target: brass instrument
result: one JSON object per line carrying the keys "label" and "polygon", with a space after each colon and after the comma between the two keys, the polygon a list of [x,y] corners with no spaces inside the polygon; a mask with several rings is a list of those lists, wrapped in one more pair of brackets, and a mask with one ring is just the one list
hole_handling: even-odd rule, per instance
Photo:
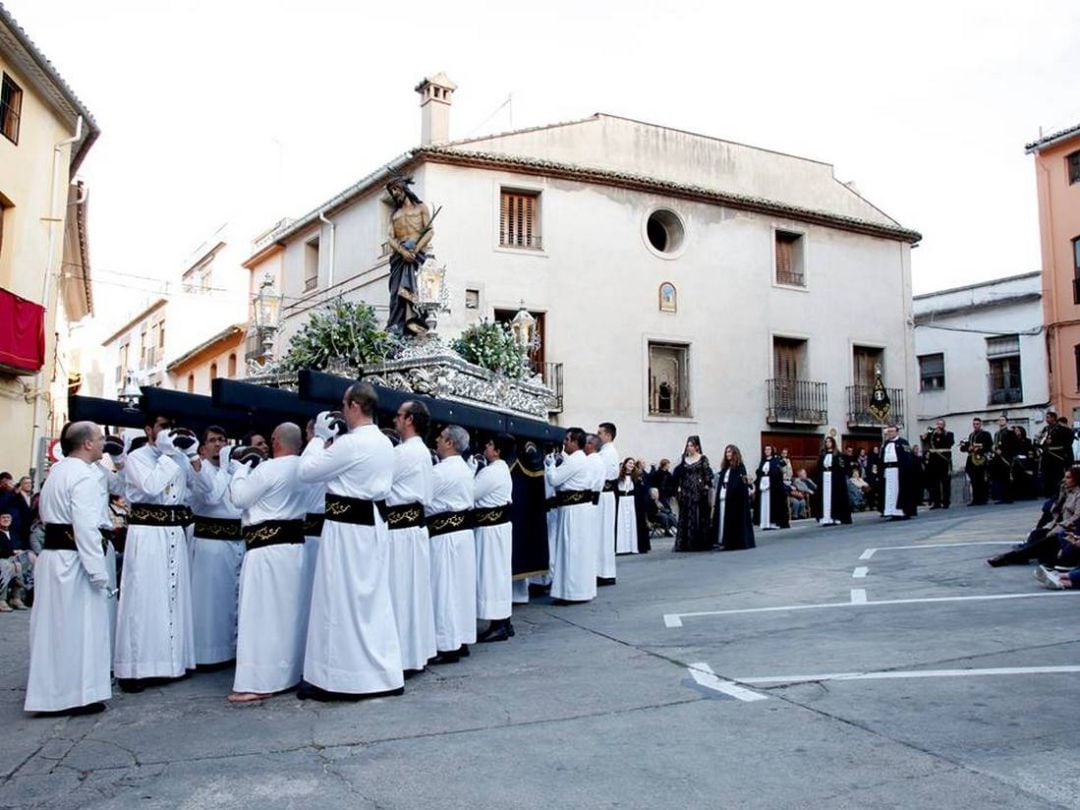
{"label": "brass instrument", "polygon": [[986,459],[983,446],[979,443],[973,442],[970,436],[969,439],[961,441],[960,446],[961,452],[968,454],[970,462],[974,466],[981,466],[986,463]]}

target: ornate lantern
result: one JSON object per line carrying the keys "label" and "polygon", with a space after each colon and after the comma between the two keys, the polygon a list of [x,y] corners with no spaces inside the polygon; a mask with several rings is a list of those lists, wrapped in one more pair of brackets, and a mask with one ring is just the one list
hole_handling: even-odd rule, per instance
{"label": "ornate lantern", "polygon": [[525,307],[523,299],[520,303],[520,308],[510,323],[510,328],[515,344],[527,354],[532,352],[539,348],[539,338],[536,319],[531,315]]}
{"label": "ornate lantern", "polygon": [[141,394],[141,390],[135,379],[135,374],[129,371],[127,374],[124,387],[117,397],[117,400],[124,405],[126,410],[138,410]]}
{"label": "ornate lantern", "polygon": [[254,309],[253,314],[254,324],[263,344],[263,352],[265,359],[269,362],[273,348],[274,336],[280,325],[281,306],[283,298],[283,294],[277,291],[272,277],[268,273],[264,279],[257,294],[254,299]]}

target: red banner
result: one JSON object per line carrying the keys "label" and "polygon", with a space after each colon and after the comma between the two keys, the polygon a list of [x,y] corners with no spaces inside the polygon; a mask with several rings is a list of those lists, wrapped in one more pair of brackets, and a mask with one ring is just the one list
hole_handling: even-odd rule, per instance
{"label": "red banner", "polygon": [[35,373],[44,366],[45,344],[44,324],[45,320],[45,309],[40,305],[22,298],[0,287],[0,369],[15,374]]}

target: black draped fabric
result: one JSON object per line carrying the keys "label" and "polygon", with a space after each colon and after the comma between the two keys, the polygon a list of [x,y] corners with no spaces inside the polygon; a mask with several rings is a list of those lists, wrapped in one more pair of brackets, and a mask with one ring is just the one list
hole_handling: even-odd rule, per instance
{"label": "black draped fabric", "polygon": [[515,577],[547,571],[549,567],[545,502],[545,490],[543,454],[531,444],[529,449],[508,460],[511,474],[512,486],[511,518],[512,522],[512,572]]}
{"label": "black draped fabric", "polygon": [[[719,524],[719,519],[715,520],[714,535],[715,543],[727,550],[742,550],[756,547],[751,510],[751,501],[745,465],[741,463],[730,468],[726,488],[726,495],[723,520],[723,526]],[[719,517],[719,504],[720,492],[724,485],[725,470],[721,469],[717,490],[716,513]]]}
{"label": "black draped fabric", "polygon": [[649,488],[643,480],[636,480],[634,490],[635,516],[637,524],[638,538],[638,553],[647,553],[651,551],[650,533],[647,521],[647,506],[650,499]]}
{"label": "black draped fabric", "polygon": [[831,518],[845,524],[852,524],[851,505],[848,490],[849,465],[850,461],[843,453],[833,452],[830,470],[826,470],[824,465],[826,453],[822,453],[819,457],[815,477],[817,488],[812,497],[814,513],[819,518],[823,516],[824,481],[826,475],[831,476]]}
{"label": "black draped fabric", "polygon": [[[770,483],[769,492],[770,516],[771,522],[780,528],[790,528],[787,492],[783,478],[783,462],[779,456],[773,455],[769,460],[769,468],[768,475]],[[753,519],[755,524],[760,524],[761,479],[764,477],[762,471],[765,461],[763,457],[756,467],[754,505]]]}
{"label": "black draped fabric", "polygon": [[703,455],[697,463],[689,464],[684,460],[674,469],[673,478],[678,494],[677,498],[679,510],[677,535],[674,547],[674,551],[701,551],[710,549],[712,545],[711,520],[711,504],[709,498],[709,490],[713,473],[707,457]]}

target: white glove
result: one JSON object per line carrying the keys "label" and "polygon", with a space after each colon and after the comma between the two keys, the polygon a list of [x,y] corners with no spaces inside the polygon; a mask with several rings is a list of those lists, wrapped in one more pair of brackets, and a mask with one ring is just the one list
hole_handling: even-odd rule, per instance
{"label": "white glove", "polygon": [[339,412],[325,411],[319,414],[315,419],[314,432],[316,437],[325,440],[332,440],[344,432],[345,424]]}
{"label": "white glove", "polygon": [[174,456],[182,456],[183,454],[178,448],[173,445],[172,440],[172,431],[168,429],[164,429],[159,432],[155,441],[155,448],[165,455]]}
{"label": "white glove", "polygon": [[471,455],[465,460],[470,470],[474,475],[477,471],[479,466],[477,458]]}
{"label": "white glove", "polygon": [[544,463],[545,467],[551,467],[555,465],[555,458],[554,454],[548,454],[544,459]]}

